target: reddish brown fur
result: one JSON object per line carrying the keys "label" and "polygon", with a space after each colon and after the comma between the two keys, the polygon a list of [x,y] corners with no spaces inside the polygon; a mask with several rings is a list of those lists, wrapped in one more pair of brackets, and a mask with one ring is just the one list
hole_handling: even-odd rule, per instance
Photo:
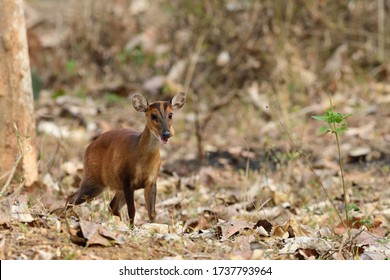
{"label": "reddish brown fur", "polygon": [[[168,116],[173,113],[173,109],[180,109],[183,105],[185,101],[185,95],[180,93],[169,102],[155,102],[149,105],[140,95],[133,98],[133,104],[137,111],[145,112],[146,124],[144,131],[142,133],[134,131],[130,129],[117,129],[106,132],[101,135],[87,147],[84,157],[84,176],[80,184],[80,189],[75,193],[67,198],[67,203],[76,204],[80,204],[93,198],[100,194],[107,186],[116,191],[116,193],[110,204],[110,208],[113,214],[119,216],[119,212],[126,201],[128,208],[128,212],[131,224],[133,224],[135,215],[134,198],[134,191],[138,189],[145,188],[144,193],[147,211],[151,222],[155,221],[156,182],[160,168],[160,157],[159,148],[163,133],[170,133],[166,140],[175,134],[172,125],[172,119]],[[154,113],[154,119],[151,117]]]}

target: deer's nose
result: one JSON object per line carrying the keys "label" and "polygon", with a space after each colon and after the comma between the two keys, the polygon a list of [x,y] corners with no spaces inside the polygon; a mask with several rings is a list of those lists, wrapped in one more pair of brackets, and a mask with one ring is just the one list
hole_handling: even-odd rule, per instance
{"label": "deer's nose", "polygon": [[171,134],[169,130],[165,130],[164,132],[163,130],[162,136],[165,138],[170,138],[171,136]]}

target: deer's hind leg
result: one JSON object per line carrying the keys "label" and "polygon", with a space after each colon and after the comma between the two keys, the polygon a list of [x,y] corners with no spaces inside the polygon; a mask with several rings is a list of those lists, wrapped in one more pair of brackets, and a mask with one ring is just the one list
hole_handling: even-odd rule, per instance
{"label": "deer's hind leg", "polygon": [[126,201],[125,200],[124,193],[122,192],[116,192],[116,193],[111,201],[109,206],[112,213],[112,214],[120,217],[120,211],[121,209],[124,205]]}
{"label": "deer's hind leg", "polygon": [[78,191],[71,195],[67,198],[65,207],[68,208],[68,204],[78,205],[90,200],[102,193],[105,187],[104,184],[95,182],[96,181],[86,178],[88,179],[83,179],[80,183],[80,187]]}

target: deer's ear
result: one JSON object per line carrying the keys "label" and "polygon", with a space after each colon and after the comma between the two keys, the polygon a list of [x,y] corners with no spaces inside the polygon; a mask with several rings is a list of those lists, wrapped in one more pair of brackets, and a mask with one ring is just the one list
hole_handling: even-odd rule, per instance
{"label": "deer's ear", "polygon": [[135,109],[140,112],[146,112],[149,104],[148,103],[148,102],[142,95],[136,94],[132,96],[132,103]]}
{"label": "deer's ear", "polygon": [[183,107],[184,103],[185,105],[186,98],[186,94],[183,92],[181,92],[177,94],[172,98],[171,98],[170,102],[172,106],[173,110],[178,110]]}

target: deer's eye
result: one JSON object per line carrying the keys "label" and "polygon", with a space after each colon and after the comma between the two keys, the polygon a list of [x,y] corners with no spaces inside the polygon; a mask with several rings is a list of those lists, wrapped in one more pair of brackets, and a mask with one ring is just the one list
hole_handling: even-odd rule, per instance
{"label": "deer's eye", "polygon": [[151,114],[151,118],[153,121],[157,121],[157,116],[155,114]]}
{"label": "deer's eye", "polygon": [[171,112],[169,115],[169,119],[172,119],[173,115]]}

